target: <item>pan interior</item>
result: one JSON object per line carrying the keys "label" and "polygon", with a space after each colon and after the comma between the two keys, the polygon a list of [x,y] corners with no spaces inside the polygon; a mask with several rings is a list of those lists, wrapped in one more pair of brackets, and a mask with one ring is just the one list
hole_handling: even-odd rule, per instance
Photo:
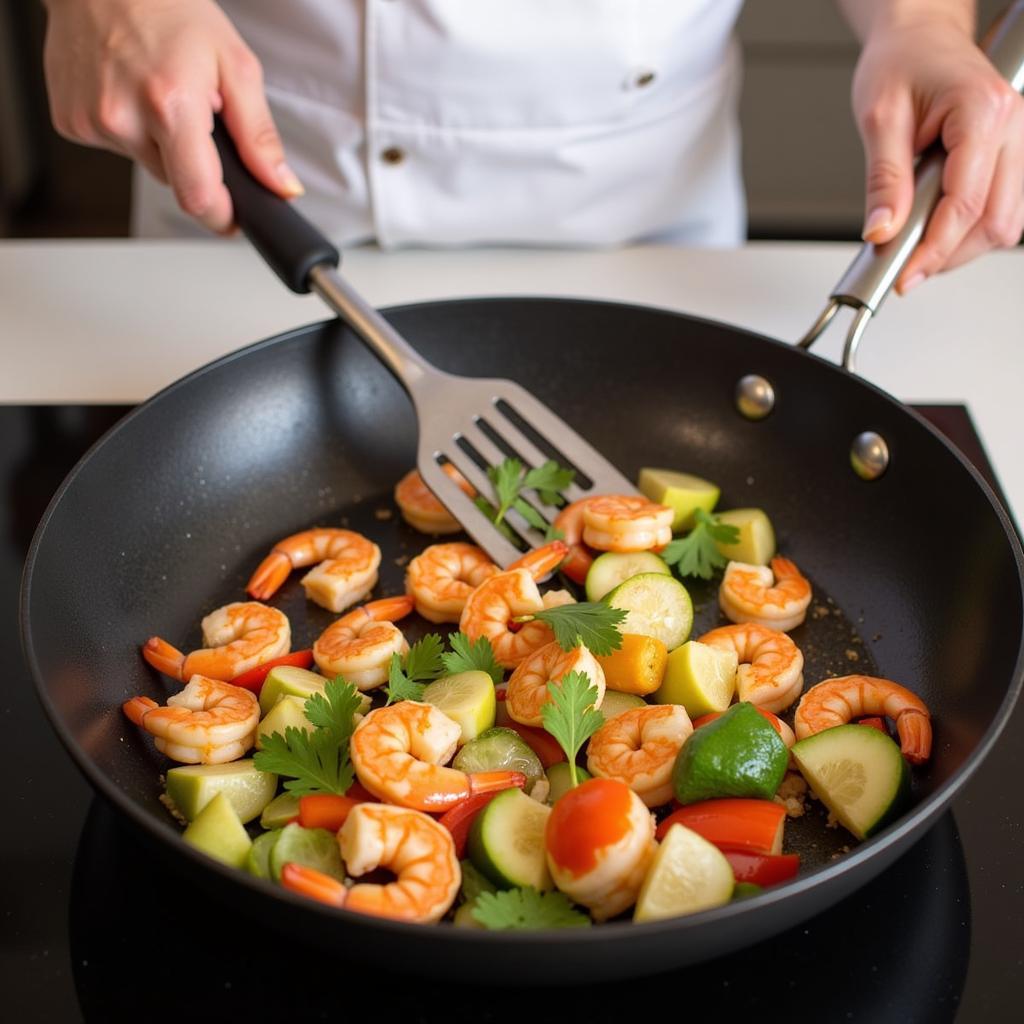
{"label": "pan interior", "polygon": [[[955,776],[997,717],[1014,680],[1021,644],[1021,582],[1005,525],[968,469],[917,419],[883,395],[813,358],[734,329],[654,310],[597,303],[543,300],[484,300],[423,305],[394,311],[393,322],[428,358],[450,373],[512,377],[535,392],[631,477],[645,464],[679,468],[716,481],[722,488],[720,507],[763,506],[776,526],[780,550],[798,562],[833,603],[844,634],[859,636],[865,659],[850,671],[871,670],[907,684],[926,700],[935,718],[935,746],[931,764],[914,774],[921,799]],[[74,748],[161,831],[177,832],[158,800],[158,776],[167,764],[119,711],[122,701],[141,692],[159,699],[168,691],[138,656],[139,643],[154,633],[184,645],[198,640],[197,621],[215,606],[241,598],[249,573],[277,539],[311,525],[346,525],[388,540],[377,595],[402,589],[401,561],[424,542],[405,526],[376,518],[379,509],[390,509],[393,484],[415,461],[416,421],[405,393],[361,343],[337,324],[322,323],[242,351],[175,384],[126,420],[82,463],[54,504],[37,540],[28,578],[26,639],[44,697]],[[894,459],[887,475],[871,485],[858,479],[847,466],[850,440],[863,429],[876,429],[888,439]],[[737,379],[758,372],[775,384],[778,406],[765,421],[751,424],[736,413],[732,397]],[[293,581],[280,596],[298,637],[311,638],[324,623]],[[839,633],[828,641],[814,670],[834,672]]]}

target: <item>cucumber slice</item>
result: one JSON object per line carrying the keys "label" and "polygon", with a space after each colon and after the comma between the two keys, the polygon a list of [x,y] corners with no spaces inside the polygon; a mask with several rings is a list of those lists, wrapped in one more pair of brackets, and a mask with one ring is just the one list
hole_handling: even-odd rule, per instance
{"label": "cucumber slice", "polygon": [[648,705],[642,696],[606,689],[599,709],[604,716],[606,722],[628,711]]}
{"label": "cucumber slice", "polygon": [[734,878],[732,869],[722,852],[701,836],[680,824],[675,824],[667,832],[654,857],[640,890],[634,914],[634,921],[649,921],[693,913],[728,903],[734,892]]}
{"label": "cucumber slice", "polygon": [[671,570],[664,560],[652,552],[619,553],[608,552],[596,557],[587,573],[585,587],[587,601],[598,602],[625,580],[642,573],[656,573],[671,576]]}
{"label": "cucumber slice", "polygon": [[271,851],[281,835],[282,829],[276,829],[263,833],[254,840],[249,852],[246,866],[249,872],[257,877],[270,880],[272,876],[270,862]]}
{"label": "cucumber slice", "polygon": [[864,839],[878,832],[901,812],[910,795],[910,773],[899,747],[889,736],[877,730],[853,723],[825,730],[798,742],[791,748],[791,754],[812,789],[838,820],[858,839]]}
{"label": "cucumber slice", "polygon": [[612,606],[627,611],[626,617],[618,626],[620,632],[651,636],[662,641],[670,652],[687,640],[693,623],[693,606],[688,592],[681,582],[671,576],[648,572],[633,576],[613,589],[604,599]]}
{"label": "cucumber slice", "polygon": [[475,739],[482,733],[494,726],[496,710],[495,688],[491,676],[487,673],[476,669],[440,678],[426,686],[421,700],[438,708],[461,726],[460,745]]}
{"label": "cucumber slice", "polygon": [[341,881],[346,879],[336,835],[324,829],[306,829],[295,822],[284,827],[270,852],[269,862],[271,877],[278,882],[284,863],[293,862],[313,868]]}
{"label": "cucumber slice", "polygon": [[533,800],[518,789],[510,789],[501,793],[487,804],[475,819],[470,831],[468,851],[472,864],[501,888],[531,886],[540,891],[552,889],[553,883],[547,864],[544,836],[550,808]]}
{"label": "cucumber slice", "polygon": [[284,792],[277,796],[264,808],[260,818],[260,824],[262,828],[270,830],[279,829],[292,822],[299,815],[299,797],[290,792]]}
{"label": "cucumber slice", "polygon": [[526,790],[531,789],[534,783],[544,776],[543,766],[538,756],[516,732],[509,728],[495,727],[488,730],[464,746],[457,754],[452,763],[452,767],[468,773],[506,770],[522,772],[527,777]]}
{"label": "cucumber slice", "polygon": [[[546,803],[553,806],[561,796],[573,788],[568,762],[559,762],[547,768],[547,777],[549,784],[549,790]],[[586,769],[576,766],[577,784],[584,782],[592,777]],[[604,707],[602,702],[602,712]]]}

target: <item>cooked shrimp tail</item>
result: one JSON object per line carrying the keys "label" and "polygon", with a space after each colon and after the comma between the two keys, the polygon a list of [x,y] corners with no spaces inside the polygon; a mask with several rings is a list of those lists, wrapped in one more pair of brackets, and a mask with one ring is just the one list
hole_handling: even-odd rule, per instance
{"label": "cooked shrimp tail", "polygon": [[291,573],[293,566],[287,555],[275,550],[270,553],[261,563],[250,579],[247,585],[247,591],[255,600],[265,601],[274,595],[280,588]]}
{"label": "cooked shrimp tail", "polygon": [[137,726],[142,726],[145,715],[148,712],[160,706],[152,699],[142,696],[136,696],[125,702],[122,706],[122,710],[126,716]]}
{"label": "cooked shrimp tail", "polygon": [[569,551],[568,545],[559,539],[536,549],[531,550],[515,561],[508,568],[509,570],[521,568],[526,569],[535,580],[539,580],[555,569],[565,558]]}
{"label": "cooked shrimp tail", "polygon": [[523,773],[507,770],[497,770],[493,771],[467,773],[469,795],[478,795],[484,793],[495,792],[510,788],[523,788],[526,783],[526,777]]}
{"label": "cooked shrimp tail", "polygon": [[340,881],[313,868],[294,862],[286,862],[282,868],[280,878],[281,885],[286,889],[330,906],[339,908],[344,906],[348,890]]}
{"label": "cooked shrimp tail", "polygon": [[141,649],[143,657],[149,665],[164,674],[180,680],[186,656],[171,644],[159,637],[155,636],[148,639]]}

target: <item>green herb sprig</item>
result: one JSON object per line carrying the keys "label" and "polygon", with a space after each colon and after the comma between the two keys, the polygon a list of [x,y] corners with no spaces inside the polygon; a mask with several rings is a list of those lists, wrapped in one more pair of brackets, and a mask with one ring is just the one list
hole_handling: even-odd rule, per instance
{"label": "green herb sprig", "polygon": [[451,674],[476,670],[487,672],[497,687],[504,680],[504,669],[497,663],[492,646],[486,636],[480,636],[475,641],[460,632],[450,636],[448,642],[452,650],[442,655],[445,672]]}
{"label": "green herb sprig", "polygon": [[404,663],[398,653],[391,656],[389,666],[388,685],[385,690],[387,697],[386,706],[399,701],[408,700],[418,701],[422,699],[426,684],[439,676],[444,669],[443,656],[443,641],[439,634],[428,634],[411,646]]}
{"label": "green herb sprig", "polygon": [[473,906],[472,917],[490,930],[535,929],[590,926],[590,917],[574,908],[564,893],[553,891],[542,893],[532,888],[516,888],[495,892],[482,892],[477,895]]}
{"label": "green herb sprig", "polygon": [[510,508],[515,508],[531,526],[546,532],[549,525],[536,509],[521,497],[521,493],[525,488],[535,490],[543,504],[559,506],[564,502],[559,492],[572,484],[576,471],[562,467],[555,460],[549,460],[537,467],[527,470],[520,460],[508,457],[503,462],[488,469],[488,476],[494,486],[497,503],[493,521],[498,525],[502,524],[504,517]]}
{"label": "green herb sprig", "polygon": [[573,670],[559,682],[551,681],[546,685],[550,699],[541,706],[543,728],[557,740],[565,754],[573,788],[577,785],[576,757],[580,748],[604,723],[604,715],[594,706],[599,698],[599,692],[585,673]]}
{"label": "green herb sprig", "polygon": [[563,650],[570,651],[582,644],[595,655],[604,657],[620,647],[623,639],[617,625],[626,618],[626,611],[601,602],[579,602],[554,607],[537,612],[533,617],[550,625],[554,632],[556,640]]}
{"label": "green herb sprig", "polygon": [[686,537],[676,539],[670,542],[660,554],[667,564],[675,566],[679,577],[695,576],[710,580],[715,569],[724,567],[728,560],[719,552],[717,544],[736,544],[739,539],[739,531],[737,527],[720,522],[719,517],[699,508],[695,511],[696,525]]}

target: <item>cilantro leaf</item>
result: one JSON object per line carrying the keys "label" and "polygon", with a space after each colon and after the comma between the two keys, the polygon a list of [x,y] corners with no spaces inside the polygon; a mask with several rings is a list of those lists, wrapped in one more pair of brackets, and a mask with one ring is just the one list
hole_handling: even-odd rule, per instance
{"label": "cilantro leaf", "polygon": [[718,550],[717,544],[736,544],[739,539],[739,531],[737,527],[719,522],[718,517],[699,508],[695,511],[696,525],[686,537],[672,540],[660,554],[668,565],[675,565],[679,576],[698,576],[704,579],[710,579],[715,569],[724,567],[728,561]]}
{"label": "cilantro leaf", "polygon": [[474,919],[490,930],[555,928],[588,926],[592,923],[588,916],[575,909],[563,893],[554,891],[541,893],[533,888],[514,888],[494,893],[482,892],[476,898],[472,914]]}
{"label": "cilantro leaf", "polygon": [[388,679],[388,684],[385,690],[387,697],[385,706],[404,700],[421,701],[425,688],[425,684],[417,682],[406,675],[402,668],[400,656],[396,653],[391,656],[389,664]]}
{"label": "cilantro leaf", "polygon": [[547,688],[550,699],[541,706],[541,715],[544,729],[558,741],[566,755],[573,787],[577,784],[575,759],[584,742],[604,724],[604,715],[594,706],[599,698],[599,692],[586,673],[571,671],[560,682],[548,681]]}
{"label": "cilantro leaf", "polygon": [[492,521],[504,538],[514,544],[519,544],[519,539],[507,524],[503,521],[497,520],[498,510],[484,497],[477,495],[473,502],[476,506],[488,519]]}
{"label": "cilantro leaf", "polygon": [[254,763],[259,770],[289,777],[283,786],[286,790],[298,796],[320,793],[344,794],[353,783],[353,770],[349,756],[349,742],[354,728],[353,715],[362,704],[362,698],[354,686],[339,676],[326,684],[324,694],[315,694],[305,702],[305,716],[314,727],[311,731],[291,727],[286,728],[284,735],[277,732],[262,738],[262,749],[254,754]]}
{"label": "cilantro leaf", "polygon": [[512,506],[530,525],[539,530],[543,531],[547,529],[549,524],[532,505],[520,497],[516,497],[513,501]]}
{"label": "cilantro leaf", "polygon": [[605,656],[621,646],[622,640],[618,625],[626,616],[626,611],[601,602],[580,602],[538,611],[533,617],[549,624],[554,631],[556,640],[563,649],[569,651],[582,644],[597,656]]}
{"label": "cilantro leaf", "polygon": [[494,487],[498,501],[495,523],[499,525],[521,489],[521,479],[523,475],[524,467],[518,459],[507,458],[498,465],[488,467],[487,474]]}
{"label": "cilantro leaf", "polygon": [[422,700],[426,682],[433,680],[443,671],[442,652],[444,643],[438,634],[428,634],[412,645],[406,657],[404,667],[400,656],[396,653],[392,654],[389,664],[386,706],[399,701],[408,700],[418,701]]}
{"label": "cilantro leaf", "polygon": [[554,460],[548,460],[540,466],[529,470],[525,475],[522,486],[536,491],[544,503],[550,505],[561,505],[564,501],[559,492],[565,489],[574,481],[575,471],[561,466]]}
{"label": "cilantro leaf", "polygon": [[504,669],[496,662],[492,646],[486,636],[481,636],[472,642],[465,634],[460,632],[450,636],[449,641],[452,651],[442,655],[445,671],[450,674],[473,670],[482,670],[490,675],[496,686],[501,684],[504,678]]}

